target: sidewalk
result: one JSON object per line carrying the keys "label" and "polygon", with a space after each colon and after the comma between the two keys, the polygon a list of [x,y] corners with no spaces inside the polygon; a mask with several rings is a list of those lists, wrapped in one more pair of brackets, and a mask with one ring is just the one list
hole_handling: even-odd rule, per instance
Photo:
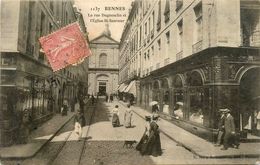
{"label": "sidewalk", "polygon": [[[221,147],[215,147],[214,144],[199,137],[169,122],[162,118],[158,121],[158,124],[160,128],[161,133],[165,134],[166,136],[175,141],[196,155],[202,158],[255,158],[260,157],[260,143],[255,142],[253,143],[240,143],[239,149],[230,148],[227,150],[220,150]],[[133,106],[132,108],[134,112],[142,118],[143,118],[143,120],[146,115],[150,115],[151,113],[146,110],[136,106]],[[118,101],[122,104],[126,106],[127,103],[125,103],[121,101]]]}
{"label": "sidewalk", "polygon": [[75,112],[68,112],[68,116],[62,116],[59,114],[55,114],[51,119],[44,123],[39,127],[35,130],[31,132],[28,138],[28,142],[27,144],[23,144],[15,145],[8,147],[4,147],[0,148],[0,159],[23,159],[32,157],[48,142],[49,142],[62,127],[74,117]]}

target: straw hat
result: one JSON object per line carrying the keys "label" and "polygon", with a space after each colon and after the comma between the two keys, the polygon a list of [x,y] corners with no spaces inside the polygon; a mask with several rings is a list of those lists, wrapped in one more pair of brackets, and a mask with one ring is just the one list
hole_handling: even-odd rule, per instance
{"label": "straw hat", "polygon": [[218,111],[225,113],[227,113],[231,111],[227,108],[223,108],[225,109],[221,109]]}

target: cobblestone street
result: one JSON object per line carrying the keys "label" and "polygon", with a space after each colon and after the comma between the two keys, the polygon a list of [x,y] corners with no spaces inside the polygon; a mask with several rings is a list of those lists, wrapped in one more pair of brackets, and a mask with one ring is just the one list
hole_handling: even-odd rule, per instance
{"label": "cobblestone street", "polygon": [[[133,112],[133,123],[134,127],[126,129],[124,126],[123,118],[124,112],[126,108],[123,105],[116,101],[112,103],[105,103],[100,100],[97,105],[92,118],[91,125],[87,124],[84,128],[83,133],[84,140],[78,141],[73,129],[73,119],[64,126],[60,131],[35,157],[21,161],[20,160],[12,161],[3,161],[2,165],[43,165],[47,164],[62,165],[75,165],[79,164],[83,165],[115,165],[119,164],[128,165],[140,164],[144,165],[159,164],[239,164],[255,164],[258,159],[201,159],[197,157],[183,147],[176,144],[177,143],[170,139],[162,133],[160,134],[163,152],[163,155],[158,157],[146,156],[141,156],[139,152],[135,150],[136,143],[132,148],[124,147],[124,139],[139,141],[143,133],[145,121]],[[121,127],[113,128],[111,122],[111,111],[116,104],[119,105]],[[95,107],[87,107],[85,115],[86,115],[87,123],[91,120],[92,111]]]}

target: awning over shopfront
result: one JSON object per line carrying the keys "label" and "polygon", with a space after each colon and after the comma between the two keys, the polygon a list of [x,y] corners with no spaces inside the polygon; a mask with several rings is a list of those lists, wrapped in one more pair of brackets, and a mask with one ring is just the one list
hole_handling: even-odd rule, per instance
{"label": "awning over shopfront", "polygon": [[128,84],[127,88],[125,88],[124,92],[128,93],[132,93],[135,97],[136,95],[136,81],[134,80],[135,81],[131,81],[129,85]]}
{"label": "awning over shopfront", "polygon": [[120,85],[118,89],[119,92],[123,92],[127,87],[127,84],[124,83]]}

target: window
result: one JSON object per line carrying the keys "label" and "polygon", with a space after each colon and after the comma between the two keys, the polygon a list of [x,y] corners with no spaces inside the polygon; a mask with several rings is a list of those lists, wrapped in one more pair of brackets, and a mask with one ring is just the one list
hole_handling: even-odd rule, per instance
{"label": "window", "polygon": [[147,35],[147,21],[145,24],[145,39]]}
{"label": "window", "polygon": [[142,26],[140,26],[140,31],[139,35],[140,33],[139,43],[139,47],[141,47],[142,43]]}
{"label": "window", "polygon": [[164,13],[165,19],[165,23],[169,22],[170,18],[170,4],[169,0],[166,0],[165,10]]}
{"label": "window", "polygon": [[197,42],[202,40],[202,22],[203,24],[202,20],[203,22],[202,13],[202,5],[201,3],[197,5],[194,9],[195,14],[196,18],[196,27],[195,31],[196,30],[195,32],[196,36],[196,40]]}
{"label": "window", "polygon": [[183,21],[182,19],[179,23],[178,21],[177,27],[178,25],[178,32],[179,32],[177,40],[177,48],[178,52],[182,51],[183,47],[182,49],[183,45]]}
{"label": "window", "polygon": [[53,13],[54,11],[54,2],[52,1],[50,1],[50,8]]}
{"label": "window", "polygon": [[44,29],[46,17],[44,13],[42,11],[41,13],[41,21],[40,32],[40,36],[43,36],[45,33],[45,27]]}
{"label": "window", "polygon": [[170,42],[170,33],[169,30],[166,34],[166,39],[168,45]]}
{"label": "window", "polygon": [[99,67],[106,67],[107,65],[107,55],[105,53],[101,53],[103,54],[100,54],[99,59]]}
{"label": "window", "polygon": [[157,30],[158,32],[161,28],[161,0],[159,0],[158,5],[158,15],[157,26]]}
{"label": "window", "polygon": [[158,50],[162,49],[161,48],[161,41],[160,38],[157,42],[158,46]]}
{"label": "window", "polygon": [[154,46],[151,46],[151,54],[153,57],[154,53]]}
{"label": "window", "polygon": [[182,8],[183,4],[183,0],[176,0],[176,11],[180,10]]}

